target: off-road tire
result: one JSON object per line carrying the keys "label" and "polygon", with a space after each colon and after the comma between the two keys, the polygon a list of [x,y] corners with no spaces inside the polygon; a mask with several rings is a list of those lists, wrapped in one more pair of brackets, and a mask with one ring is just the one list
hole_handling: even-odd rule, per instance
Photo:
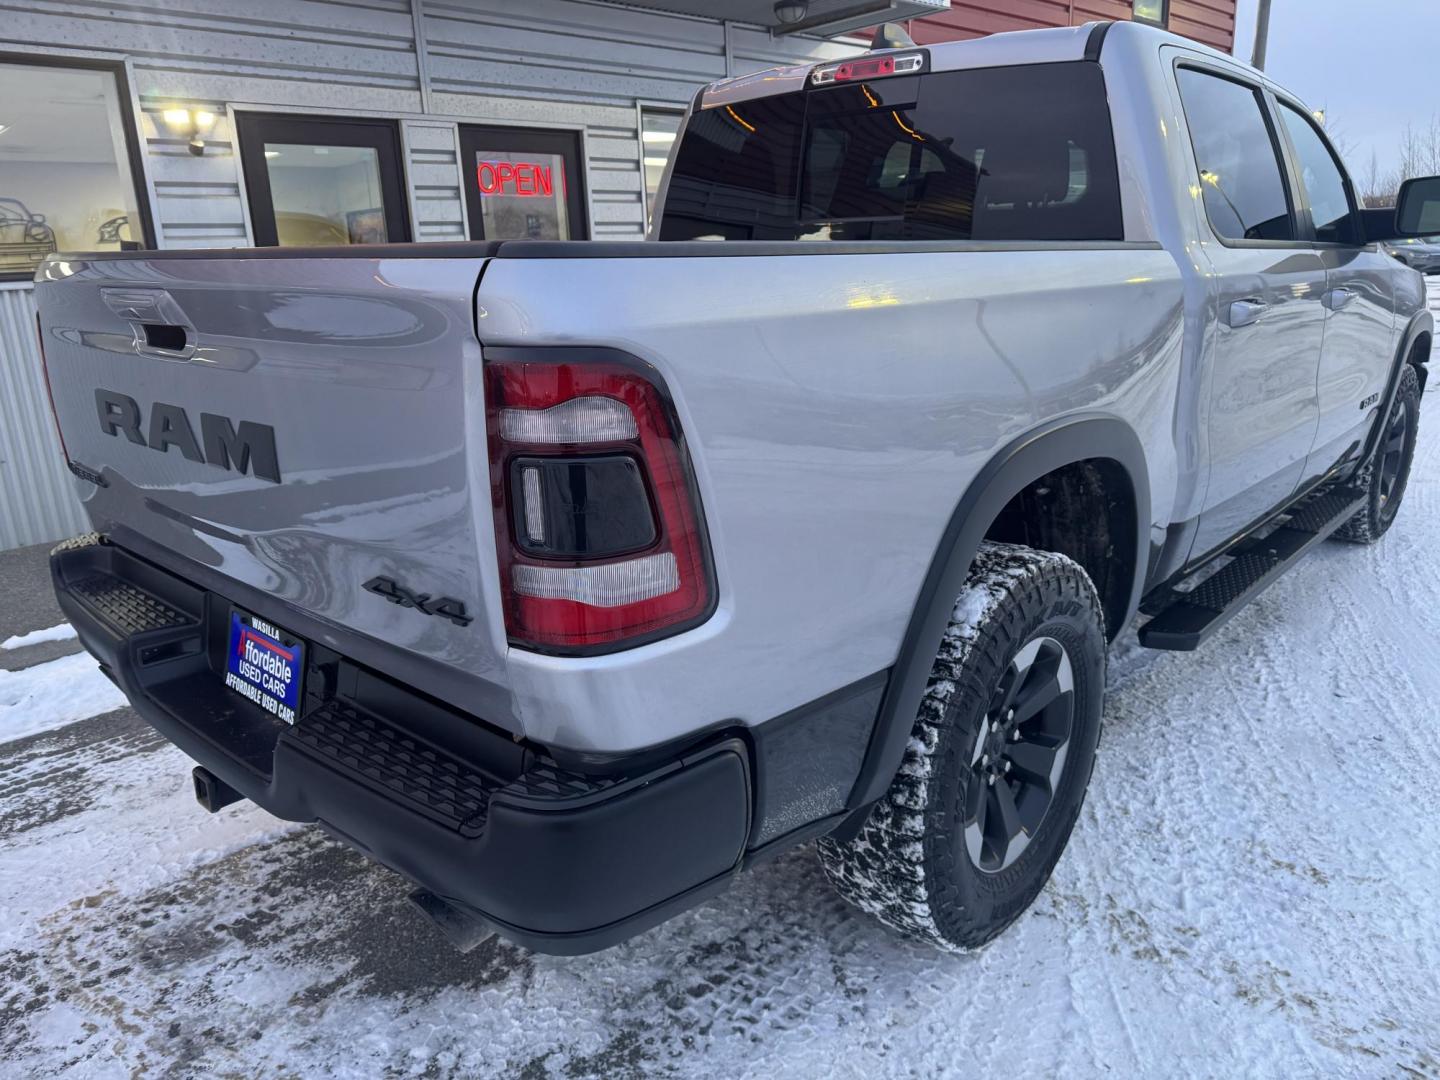
{"label": "off-road tire", "polygon": [[[1415,451],[1420,409],[1420,388],[1417,374],[1413,366],[1407,363],[1403,369],[1395,401],[1375,452],[1355,477],[1355,485],[1367,492],[1367,505],[1332,534],[1334,538],[1360,544],[1374,544],[1385,534],[1394,522],[1404,496]],[[1405,422],[1398,448],[1391,445],[1396,423],[1401,419]],[[1392,480],[1386,469],[1387,452],[1398,453]]]}
{"label": "off-road tire", "polygon": [[[1106,651],[1102,606],[1087,572],[1066,556],[1015,545],[984,543],[978,553],[967,584],[955,603],[898,774],[852,841],[824,838],[819,843],[820,860],[828,878],[846,900],[903,934],[957,953],[979,947],[996,937],[1030,905],[1049,878],[1076,822],[1094,763],[1101,723]],[[1072,676],[1069,746],[1047,806],[1015,861],[992,872],[983,871],[967,847],[965,821],[970,800],[989,798],[976,771],[982,737],[992,746],[1000,724],[991,722],[1017,657],[1047,640],[1063,647]]]}

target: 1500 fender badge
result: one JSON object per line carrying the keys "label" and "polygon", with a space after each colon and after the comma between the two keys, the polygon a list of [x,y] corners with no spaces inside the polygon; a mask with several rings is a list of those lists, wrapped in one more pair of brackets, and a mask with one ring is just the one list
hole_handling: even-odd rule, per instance
{"label": "1500 fender badge", "polygon": [[362,588],[402,607],[413,608],[425,614],[442,617],[461,627],[467,626],[474,620],[467,612],[464,602],[450,597],[433,598],[427,594],[413,592],[400,585],[392,579],[381,576],[377,576],[364,583]]}

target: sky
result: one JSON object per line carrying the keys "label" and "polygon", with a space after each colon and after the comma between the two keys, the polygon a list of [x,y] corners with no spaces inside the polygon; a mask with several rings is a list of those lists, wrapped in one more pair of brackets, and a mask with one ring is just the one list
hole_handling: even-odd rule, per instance
{"label": "sky", "polygon": [[[1312,107],[1325,109],[1327,125],[1346,146],[1347,165],[1356,176],[1365,173],[1373,147],[1382,173],[1397,164],[1397,145],[1407,121],[1419,127],[1440,111],[1440,0],[1272,0],[1266,72]],[[1253,48],[1258,0],[1238,0],[1236,55],[1249,61]]]}

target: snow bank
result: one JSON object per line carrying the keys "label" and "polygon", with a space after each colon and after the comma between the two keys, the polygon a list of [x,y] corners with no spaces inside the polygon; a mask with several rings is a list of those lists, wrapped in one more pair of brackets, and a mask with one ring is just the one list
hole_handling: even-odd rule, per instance
{"label": "snow bank", "polygon": [[53,729],[75,721],[123,707],[127,702],[119,690],[100,672],[94,659],[87,654],[81,653],[16,671],[0,671],[0,744]]}
{"label": "snow bank", "polygon": [[63,623],[53,627],[32,631],[21,635],[13,636],[0,643],[0,650],[13,650],[43,643],[71,640],[76,637],[76,632],[70,624]]}

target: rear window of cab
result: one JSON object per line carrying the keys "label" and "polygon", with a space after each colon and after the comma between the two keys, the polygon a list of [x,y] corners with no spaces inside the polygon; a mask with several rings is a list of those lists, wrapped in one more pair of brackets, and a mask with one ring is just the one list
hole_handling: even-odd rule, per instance
{"label": "rear window of cab", "polygon": [[842,84],[695,111],[677,149],[659,231],[660,240],[1121,240],[1123,228],[1114,144],[1102,72],[1096,63],[1073,62],[929,73]]}

